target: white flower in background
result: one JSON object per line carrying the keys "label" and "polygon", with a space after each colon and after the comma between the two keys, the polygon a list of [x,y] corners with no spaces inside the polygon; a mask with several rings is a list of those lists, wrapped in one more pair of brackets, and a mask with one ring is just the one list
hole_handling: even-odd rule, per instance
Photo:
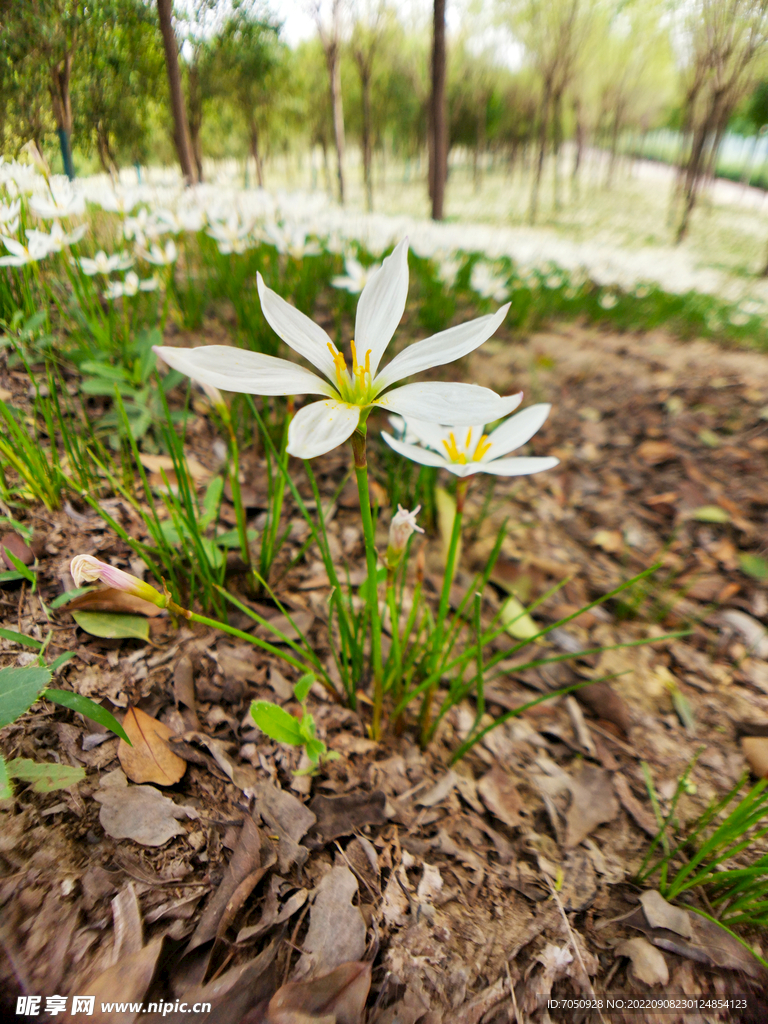
{"label": "white flower in background", "polygon": [[104,211],[117,213],[124,216],[128,215],[140,201],[139,194],[134,190],[121,190],[119,191],[109,191],[105,192],[99,196],[98,203]]}
{"label": "white flower in background", "polygon": [[280,226],[276,224],[269,224],[266,230],[267,237],[282,255],[287,255],[297,260],[309,256],[320,255],[321,249],[317,242],[313,240],[308,240],[305,230],[297,225],[288,225]]}
{"label": "white flower in background", "polygon": [[225,222],[212,223],[206,233],[217,242],[218,249],[222,255],[241,254],[254,247],[255,243],[250,237],[251,225],[241,223],[237,212],[233,212]]}
{"label": "white flower in background", "polygon": [[508,297],[509,288],[506,276],[494,273],[488,265],[482,262],[477,262],[472,269],[470,283],[473,290],[481,297],[501,302]]}
{"label": "white flower in background", "polygon": [[387,417],[396,438],[414,444],[419,442],[418,436],[409,429],[408,424],[404,418],[397,415],[393,414]]}
{"label": "white flower in background", "polygon": [[746,325],[750,321],[751,316],[741,308],[738,307],[731,311],[728,316],[729,323],[733,326],[741,327]]}
{"label": "white flower in background", "polygon": [[157,289],[159,284],[157,277],[141,280],[134,271],[129,271],[124,280],[125,281],[110,282],[104,293],[104,297],[108,299],[114,299],[125,296],[130,297],[137,295],[139,291],[152,291]]}
{"label": "white flower in background", "polygon": [[92,276],[98,274],[107,275],[116,270],[126,270],[133,264],[133,257],[126,253],[107,255],[103,250],[99,250],[93,258],[83,257],[76,261],[85,275]]}
{"label": "white flower in background", "polygon": [[438,266],[438,277],[445,286],[450,289],[454,287],[459,273],[464,265],[464,261],[457,257],[450,257],[441,260]]}
{"label": "white flower in background", "polygon": [[83,215],[85,211],[85,199],[83,195],[75,191],[71,186],[58,184],[51,187],[51,195],[43,196],[35,195],[30,198],[29,204],[34,213],[42,219],[57,219]]}
{"label": "white flower in background", "polygon": [[27,229],[26,233],[28,237],[30,245],[34,244],[47,247],[47,253],[59,253],[66,247],[74,244],[82,238],[87,231],[88,225],[83,223],[68,233],[65,233],[59,222],[54,220],[50,233],[43,232],[33,229]]}
{"label": "white flower in background", "polygon": [[548,274],[544,280],[544,286],[550,290],[556,290],[562,287],[564,280],[562,274],[556,271],[553,271]]}
{"label": "white flower in background", "polygon": [[[349,439],[359,425],[361,415],[375,406],[408,417],[429,417],[432,421],[461,425],[495,420],[511,412],[521,401],[521,395],[502,397],[489,389],[469,384],[428,382],[409,384],[386,390],[410,375],[453,361],[474,350],[495,332],[509,309],[508,305],[491,314],[452,328],[404,349],[379,373],[379,363],[404,313],[408,287],[407,239],[402,241],[364,288],[356,310],[355,341],[351,343],[352,370],[324,330],[268,288],[258,273],[257,280],[264,315],[274,330],[290,348],[313,364],[327,379],[285,359],[225,346],[205,346],[194,349],[155,347],[156,353],[170,366],[195,379],[229,391],[262,395],[321,394],[328,398],[303,407],[290,423],[287,450],[293,456],[308,459],[324,454]],[[358,362],[357,352],[364,353]]]}
{"label": "white flower in background", "polygon": [[605,291],[601,293],[598,301],[600,306],[606,310],[612,310],[618,303],[618,299],[614,292]]}
{"label": "white flower in background", "polygon": [[0,236],[0,238],[10,254],[0,257],[0,266],[14,266],[18,267],[37,262],[49,255],[50,251],[46,240],[48,236],[44,235],[30,238],[26,246],[16,239]]}
{"label": "white flower in background", "polygon": [[346,276],[337,276],[331,279],[331,283],[335,288],[345,290],[352,294],[360,294],[369,280],[380,268],[381,264],[374,264],[365,268],[358,260],[350,256],[345,259]]}
{"label": "white flower in background", "polygon": [[34,167],[28,164],[21,164],[15,161],[4,163],[0,169],[0,182],[23,194],[30,194],[41,188],[45,188],[45,181],[37,172]]}
{"label": "white flower in background", "polygon": [[142,207],[135,217],[126,217],[123,223],[123,234],[126,240],[135,240],[136,245],[141,248],[145,247],[147,240],[154,241],[167,231],[167,226],[157,219],[155,214]]}
{"label": "white flower in background", "polygon": [[634,290],[634,297],[638,299],[642,299],[646,298],[650,294],[651,290],[650,286],[646,284],[638,284]]}
{"label": "white flower in background", "polygon": [[740,305],[741,311],[750,317],[761,317],[765,316],[765,303],[757,299],[746,299]]}
{"label": "white flower in background", "polygon": [[175,211],[167,209],[161,209],[157,211],[157,218],[166,225],[168,230],[174,234],[180,234],[185,232],[196,233],[202,229],[206,222],[206,217],[202,208],[195,206],[178,207]]}
{"label": "white flower in background", "polygon": [[382,435],[389,446],[403,456],[421,464],[445,469],[462,478],[482,472],[500,476],[513,476],[528,475],[552,468],[560,461],[554,457],[504,457],[524,444],[540,429],[552,407],[548,404],[536,404],[508,418],[489,434],[485,434],[483,426],[472,426],[465,430],[451,430],[441,426],[414,419],[408,419],[408,427],[419,439],[419,445],[399,440],[382,431]]}
{"label": "white flower in background", "polygon": [[157,266],[166,266],[175,262],[178,256],[178,252],[177,247],[173,239],[169,239],[163,248],[157,244],[153,244],[147,251],[142,248],[137,248],[138,255],[146,261]]}
{"label": "white flower in background", "polygon": [[[18,216],[20,212],[20,208],[21,204],[19,198],[9,204],[0,203],[0,224],[7,225],[15,220],[18,224]],[[10,228],[9,233],[16,229]]]}

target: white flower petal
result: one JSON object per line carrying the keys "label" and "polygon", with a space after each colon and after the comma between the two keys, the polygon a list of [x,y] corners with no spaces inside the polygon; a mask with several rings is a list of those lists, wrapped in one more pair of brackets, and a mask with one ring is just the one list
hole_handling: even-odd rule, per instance
{"label": "white flower petal", "polygon": [[409,459],[423,465],[452,469],[451,465],[446,458],[442,457],[435,451],[396,439],[386,432],[382,430],[381,435],[389,446],[400,454]]}
{"label": "white flower petal", "polygon": [[213,345],[191,349],[163,346],[154,346],[154,352],[170,366],[199,382],[213,385],[225,391],[269,396],[303,394],[335,394],[330,385],[310,371],[289,361],[267,355],[226,346]]}
{"label": "white flower petal", "polygon": [[364,362],[366,351],[371,351],[370,363],[371,373],[374,378],[382,356],[402,317],[405,307],[408,289],[408,241],[406,237],[383,262],[381,268],[370,276],[361,294],[357,307],[355,327],[355,342],[357,351]]}
{"label": "white flower petal", "polygon": [[489,389],[469,384],[424,382],[405,385],[375,400],[374,404],[401,415],[407,420],[414,418],[452,426],[470,426],[493,421],[507,415],[518,406],[522,398],[522,392],[513,396],[502,397]]}
{"label": "white flower petal", "polygon": [[352,435],[359,422],[360,408],[332,399],[312,403],[302,408],[293,419],[289,425],[287,452],[297,458],[309,459],[322,455],[343,443]]}
{"label": "white flower petal", "polygon": [[451,362],[473,351],[494,334],[505,317],[510,305],[509,302],[494,314],[481,317],[441,332],[428,339],[410,345],[395,357],[384,369],[375,382],[380,390],[408,376],[436,366]]}
{"label": "white flower petal", "polygon": [[469,464],[478,468],[475,470],[500,476],[513,476],[528,475],[550,469],[559,464],[559,459],[552,457],[513,457],[497,459],[487,462],[482,462]]}
{"label": "white flower petal", "polygon": [[263,313],[269,324],[282,340],[297,353],[305,358],[327,376],[331,381],[335,380],[335,368],[332,356],[327,346],[332,341],[322,328],[266,286],[260,273],[257,273],[257,282]]}
{"label": "white flower petal", "polygon": [[416,419],[410,419],[406,421],[406,430],[418,439],[421,443],[426,445],[442,455],[445,451],[443,440],[448,440],[450,427],[447,429],[440,425]]}
{"label": "white flower petal", "polygon": [[523,445],[538,431],[545,421],[551,409],[551,404],[543,403],[529,407],[502,423],[489,437],[490,446],[482,458],[483,462],[496,459],[507,454]]}

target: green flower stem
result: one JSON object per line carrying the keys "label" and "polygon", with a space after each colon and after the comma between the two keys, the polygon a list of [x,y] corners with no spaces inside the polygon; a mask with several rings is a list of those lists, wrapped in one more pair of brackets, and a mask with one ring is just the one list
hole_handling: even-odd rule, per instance
{"label": "green flower stem", "polygon": [[[459,478],[457,482],[456,507],[447,556],[443,583],[432,645],[431,674],[436,674],[442,650],[445,621],[447,615],[452,584],[455,573],[457,554],[460,541],[464,504],[469,482],[468,478]],[[436,679],[425,691],[419,715],[421,746],[425,747],[431,734],[430,725],[433,698],[437,683]]]}
{"label": "green flower stem", "polygon": [[371,735],[374,740],[379,740],[381,733],[381,722],[383,703],[383,681],[381,647],[381,624],[379,615],[377,577],[378,561],[373,523],[371,515],[367,468],[366,445],[366,427],[363,423],[352,436],[352,443],[359,496],[361,517],[365,542],[368,579],[366,591],[371,634],[371,658],[374,681],[374,702]]}
{"label": "green flower stem", "polygon": [[313,666],[295,658],[270,643],[220,621],[200,615],[178,605],[168,597],[166,603],[159,606],[167,608],[169,612],[186,620],[220,630],[263,649],[295,667],[302,673],[313,672]]}

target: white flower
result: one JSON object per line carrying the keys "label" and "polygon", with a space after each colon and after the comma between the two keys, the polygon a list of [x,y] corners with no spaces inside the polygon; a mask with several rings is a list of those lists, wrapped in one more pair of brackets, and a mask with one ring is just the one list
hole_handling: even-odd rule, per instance
{"label": "white flower", "polygon": [[173,239],[169,239],[163,248],[157,244],[153,244],[148,251],[141,248],[138,249],[139,256],[151,264],[159,266],[164,266],[169,265],[176,261],[179,252]]}
{"label": "white flower", "polygon": [[359,261],[352,257],[348,257],[345,261],[346,276],[339,276],[332,278],[331,283],[335,288],[346,290],[351,294],[358,294],[362,292],[369,279],[380,269],[381,264],[374,264],[369,267],[364,267]]}
{"label": "white flower", "polygon": [[[200,382],[210,383],[224,390],[262,395],[322,394],[328,398],[301,408],[290,424],[287,451],[294,456],[307,459],[322,455],[349,439],[373,406],[410,418],[419,417],[456,425],[490,421],[508,414],[520,403],[521,395],[502,397],[490,390],[470,384],[429,382],[409,384],[387,391],[393,385],[418,372],[456,360],[474,350],[494,333],[507,313],[508,305],[492,314],[455,327],[406,348],[379,373],[379,363],[404,312],[408,286],[407,240],[403,240],[365,287],[357,304],[355,342],[351,342],[352,370],[324,330],[265,286],[259,273],[257,279],[263,312],[268,322],[285,343],[321,371],[327,380],[288,360],[225,346],[205,346],[194,349],[155,347],[155,351],[167,364]],[[358,363],[357,352],[365,353]]]}
{"label": "white flower", "polygon": [[[0,224],[6,225],[15,220],[18,216],[21,204],[19,199],[16,200],[10,204],[0,203]],[[12,231],[13,229],[7,229]]]}
{"label": "white flower", "polygon": [[125,215],[130,213],[139,201],[139,196],[136,192],[122,190],[119,192],[106,192],[99,197],[98,202],[102,209],[109,212],[113,212]]}
{"label": "white flower", "polygon": [[618,302],[618,298],[613,292],[605,291],[599,296],[599,304],[604,310],[609,310],[615,307]]}
{"label": "white flower", "polygon": [[126,240],[134,239],[137,246],[143,247],[147,239],[155,240],[167,230],[167,226],[161,223],[153,213],[148,212],[146,208],[142,207],[135,217],[127,217],[123,224],[123,233]]}
{"label": "white flower", "polygon": [[77,261],[84,274],[91,276],[98,274],[107,275],[116,270],[126,270],[133,264],[133,257],[125,253],[115,254],[108,256],[103,250],[99,250],[93,258],[82,257]]}
{"label": "white flower", "polygon": [[198,207],[183,207],[174,211],[163,209],[157,211],[157,218],[167,225],[169,231],[175,234],[186,232],[196,233],[203,228],[205,221],[205,213]]}
{"label": "white flower", "polygon": [[276,224],[272,224],[267,227],[266,234],[281,254],[288,255],[297,260],[309,256],[318,255],[321,251],[317,242],[307,240],[306,232],[298,225],[280,227]]}
{"label": "white flower", "polygon": [[22,266],[39,261],[49,255],[50,250],[45,240],[48,236],[30,238],[26,246],[14,238],[0,237],[10,255],[0,257],[0,266]]}
{"label": "white flower", "polygon": [[157,289],[158,285],[158,279],[154,276],[148,279],[140,280],[134,271],[129,271],[123,282],[110,282],[104,293],[104,297],[108,299],[115,299],[123,296],[132,297],[136,295],[139,291],[151,291]]}
{"label": "white flower", "polygon": [[222,255],[241,254],[254,246],[253,240],[249,238],[251,225],[241,224],[237,213],[233,212],[225,223],[214,223],[208,228],[206,233],[217,242],[218,249]]}
{"label": "white flower", "polygon": [[443,284],[449,289],[454,287],[458,275],[464,265],[464,261],[458,257],[454,257],[441,260],[438,267],[438,275]]}
{"label": "white flower", "polygon": [[81,239],[87,231],[87,224],[80,225],[67,234],[63,230],[59,222],[55,221],[51,227],[50,234],[33,229],[27,229],[26,233],[28,237],[30,245],[34,244],[46,248],[48,253],[59,253],[66,246],[72,245]]}
{"label": "white flower", "polygon": [[484,472],[499,476],[512,476],[527,475],[552,468],[560,461],[553,457],[504,457],[524,444],[537,432],[548,416],[551,406],[547,404],[536,404],[507,419],[488,435],[483,432],[483,426],[472,426],[465,430],[448,430],[442,426],[413,419],[408,419],[408,428],[420,439],[421,445],[412,444],[395,438],[382,431],[382,435],[389,446],[402,455],[420,464],[446,469],[461,478]]}
{"label": "white flower", "polygon": [[493,273],[487,264],[478,262],[473,267],[470,281],[472,289],[483,298],[488,298],[501,303],[509,294],[508,282],[505,276]]}
{"label": "white flower", "polygon": [[85,211],[85,200],[83,195],[74,191],[71,186],[58,185],[53,187],[50,196],[32,196],[29,201],[31,209],[42,219],[56,219],[82,215]]}

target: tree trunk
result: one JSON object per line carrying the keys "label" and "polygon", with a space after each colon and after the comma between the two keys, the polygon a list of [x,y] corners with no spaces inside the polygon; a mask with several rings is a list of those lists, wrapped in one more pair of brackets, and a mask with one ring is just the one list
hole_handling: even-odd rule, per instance
{"label": "tree trunk", "polygon": [[195,165],[197,182],[203,182],[201,132],[203,111],[200,87],[199,67],[195,61],[189,66],[188,113],[188,122],[190,145],[192,155]]}
{"label": "tree trunk", "polygon": [[553,201],[555,210],[560,210],[561,206],[560,189],[560,153],[562,145],[562,92],[556,92],[553,98]]}
{"label": "tree trunk", "polygon": [[474,190],[476,194],[479,193],[482,185],[483,171],[483,162],[486,150],[487,140],[487,113],[488,97],[483,95],[479,106],[478,115],[475,154],[474,177]]}
{"label": "tree trunk", "polygon": [[251,152],[255,162],[258,186],[264,188],[263,168],[259,145],[259,138],[258,127],[255,121],[252,120],[250,124],[250,142]]}
{"label": "tree trunk", "polygon": [[338,42],[334,40],[326,45],[325,53],[329,75],[333,118],[334,138],[337,160],[337,173],[339,201],[343,205],[345,201],[344,168],[344,161],[345,139],[341,82],[341,62]]}
{"label": "tree trunk", "polygon": [[549,122],[549,113],[551,93],[551,82],[546,80],[542,101],[539,130],[539,141],[538,154],[534,171],[534,178],[532,188],[529,212],[529,222],[534,225],[538,212],[538,199],[543,170],[547,141]]}
{"label": "tree trunk", "polygon": [[614,112],[611,134],[610,153],[605,185],[606,190],[610,190],[613,186],[614,180],[618,149],[618,142],[621,112],[618,106]]}
{"label": "tree trunk", "polygon": [[366,207],[369,213],[373,211],[372,160],[371,125],[370,83],[371,73],[370,69],[360,62],[359,67],[362,97],[362,149],[364,180],[366,196]]}
{"label": "tree trunk", "polygon": [[50,88],[53,113],[56,123],[62,158],[64,172],[71,181],[75,178],[75,171],[72,157],[71,142],[72,118],[70,83],[72,60],[72,50],[65,52],[65,57],[51,68]]}
{"label": "tree trunk", "polygon": [[578,196],[579,192],[579,173],[583,159],[584,143],[584,127],[582,121],[581,101],[576,97],[573,104],[575,123],[575,135],[576,151],[571,176],[571,188],[574,196]]}
{"label": "tree trunk", "polygon": [[430,163],[429,176],[432,205],[432,219],[443,220],[445,190],[447,175],[448,142],[447,133],[446,82],[445,0],[434,0],[433,23],[432,73],[432,88],[430,108],[430,145],[429,149]]}
{"label": "tree trunk", "polygon": [[187,184],[192,184],[195,179],[195,172],[188,125],[186,108],[184,100],[179,66],[177,42],[173,28],[171,16],[172,8],[172,0],[157,0],[158,17],[163,40],[166,67],[168,78],[171,108],[174,126],[174,139],[181,170]]}
{"label": "tree trunk", "polygon": [[108,174],[114,187],[117,184],[118,176],[117,168],[109,146],[107,133],[102,122],[99,122],[96,126],[96,136],[98,156],[104,172]]}

